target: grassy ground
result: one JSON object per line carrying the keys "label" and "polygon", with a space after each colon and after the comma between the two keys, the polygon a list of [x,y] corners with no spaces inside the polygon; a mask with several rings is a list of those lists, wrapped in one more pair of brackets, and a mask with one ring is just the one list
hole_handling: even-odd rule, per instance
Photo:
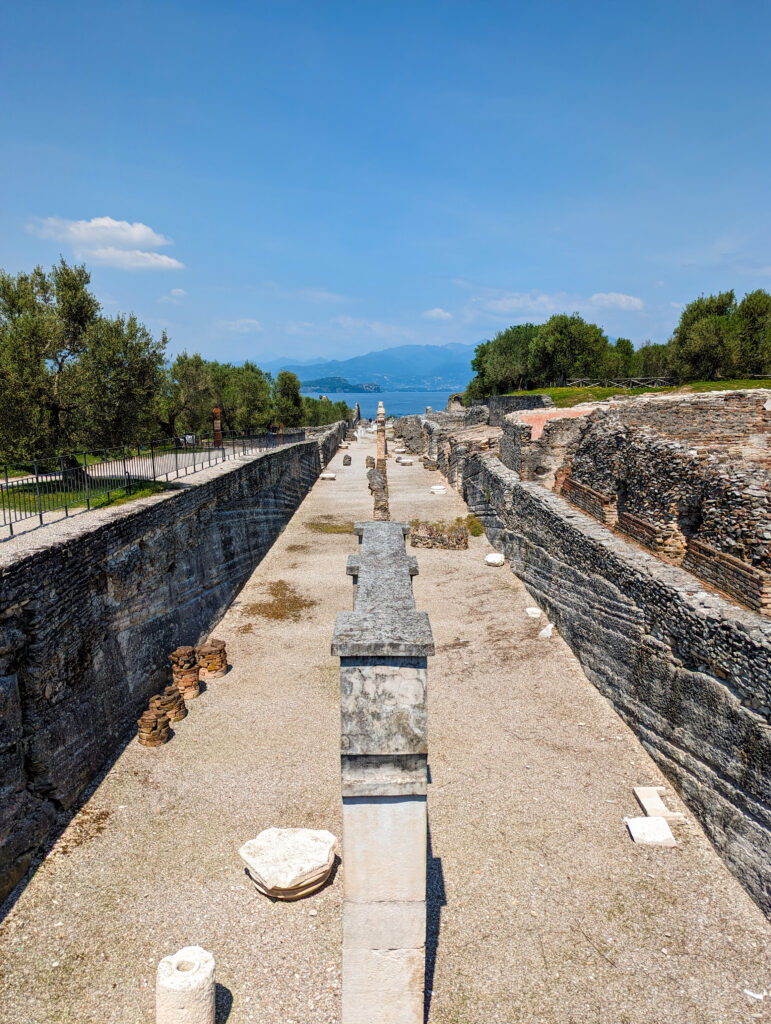
{"label": "grassy ground", "polygon": [[[153,495],[166,490],[175,489],[177,485],[164,483],[159,481],[148,481],[131,489],[130,493],[123,487],[118,486],[108,492],[93,494],[89,497],[91,509],[110,507]],[[14,517],[23,518],[36,514],[38,510],[38,498],[34,482],[15,485],[7,490],[0,490],[0,510],[9,511]],[[68,508],[86,507],[87,503],[85,490],[72,491],[52,490],[42,486],[40,494],[40,508],[45,512],[65,508],[65,502]]]}
{"label": "grassy ground", "polygon": [[706,381],[697,381],[678,387],[643,388],[625,389],[606,387],[569,387],[536,389],[532,391],[515,391],[508,394],[549,394],[557,407],[570,407],[584,402],[601,401],[617,395],[624,397],[652,393],[686,393],[771,387],[771,380],[738,380]]}

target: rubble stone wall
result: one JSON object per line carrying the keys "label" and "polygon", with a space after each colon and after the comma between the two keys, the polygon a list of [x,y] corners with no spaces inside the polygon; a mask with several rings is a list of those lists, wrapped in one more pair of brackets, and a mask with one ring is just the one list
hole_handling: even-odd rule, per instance
{"label": "rubble stone wall", "polygon": [[512,395],[490,396],[482,400],[476,400],[471,407],[487,407],[489,414],[488,422],[492,426],[501,426],[506,415],[519,410],[528,410],[546,408],[552,408],[554,404],[551,396],[538,394],[527,394],[523,395]]}
{"label": "rubble stone wall", "polygon": [[732,870],[766,912],[771,913],[771,663],[771,622],[709,590],[683,569],[653,556],[574,507],[562,496],[521,478],[490,451],[448,434],[433,438],[439,467],[484,523],[491,542],[508,556],[512,568],[576,654],[587,676],[613,704],[681,793]]}
{"label": "rubble stone wall", "polygon": [[35,852],[55,834],[58,814],[72,807],[95,774],[119,748],[148,698],[169,681],[168,654],[180,645],[195,645],[209,633],[305,496],[344,435],[345,423],[333,425],[315,439],[274,450],[248,461],[226,463],[211,471],[207,482],[100,513],[70,521],[73,536],[29,555],[4,559],[0,605],[0,900],[27,871]]}

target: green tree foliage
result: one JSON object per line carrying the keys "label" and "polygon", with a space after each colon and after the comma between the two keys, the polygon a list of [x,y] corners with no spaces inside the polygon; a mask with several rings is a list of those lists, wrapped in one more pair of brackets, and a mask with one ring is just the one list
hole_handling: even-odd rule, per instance
{"label": "green tree foliage", "polygon": [[355,411],[343,400],[333,402],[325,397],[318,399],[306,396],[302,396],[303,413],[302,424],[308,426],[324,425],[342,420],[352,420]]}
{"label": "green tree foliage", "polygon": [[84,266],[70,267],[63,259],[47,274],[39,266],[30,274],[21,272],[15,276],[0,271],[0,397],[4,410],[0,427],[0,450],[5,458],[26,459],[93,444],[113,443],[118,432],[123,437],[133,437],[149,424],[152,399],[160,379],[165,338],[158,342],[132,317],[105,318],[88,286],[91,278]]}
{"label": "green tree foliage", "polygon": [[477,346],[471,366],[475,373],[464,394],[465,401],[515,390],[559,384],[580,377],[615,378],[673,376],[684,381],[704,379],[709,380],[771,373],[771,294],[760,289],[747,294],[738,305],[733,291],[699,297],[685,307],[671,339],[667,344],[644,343],[637,351],[628,339],[620,338],[613,345],[597,325],[585,321],[578,314],[553,316],[541,326],[530,324],[510,328]]}
{"label": "green tree foliage", "polygon": [[274,416],[277,423],[283,423],[284,427],[294,427],[302,425],[303,417],[303,404],[300,392],[301,382],[295,374],[288,371],[280,371],[276,377],[273,396]]}
{"label": "green tree foliage", "polygon": [[733,367],[731,336],[731,322],[736,310],[736,303],[733,290],[716,295],[702,296],[685,306],[670,342],[671,361],[675,372],[685,379],[712,379],[730,374]]}
{"label": "green tree foliage", "polygon": [[529,370],[537,386],[544,386],[552,382],[562,384],[570,378],[594,375],[605,365],[610,346],[607,337],[597,325],[587,322],[576,313],[571,316],[564,314],[554,315],[537,330],[530,348]]}
{"label": "green tree foliage", "polygon": [[771,373],[771,294],[761,289],[746,294],[737,307],[734,317],[733,350],[735,368],[741,374],[764,374]]}

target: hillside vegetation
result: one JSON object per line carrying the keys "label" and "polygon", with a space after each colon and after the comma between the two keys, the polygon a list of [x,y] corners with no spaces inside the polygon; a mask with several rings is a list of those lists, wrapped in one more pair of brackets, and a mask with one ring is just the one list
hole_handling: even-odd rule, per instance
{"label": "hillside vegetation", "polygon": [[[530,323],[510,327],[476,347],[472,365],[475,375],[465,391],[466,400],[524,390],[564,386],[570,379],[585,378],[675,377],[680,383],[724,381],[771,373],[771,294],[760,288],[737,302],[733,291],[697,298],[683,309],[678,325],[666,345],[646,343],[636,351],[629,339],[619,338],[613,344],[598,325],[586,321],[579,315],[557,314],[541,325]],[[589,389],[609,392],[606,397],[618,389]]]}

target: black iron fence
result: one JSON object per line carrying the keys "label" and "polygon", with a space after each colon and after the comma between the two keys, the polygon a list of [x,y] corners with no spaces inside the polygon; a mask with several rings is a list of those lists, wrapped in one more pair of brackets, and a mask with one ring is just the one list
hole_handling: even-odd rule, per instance
{"label": "black iron fence", "polygon": [[221,439],[205,438],[191,434],[134,445],[71,453],[51,459],[34,460],[30,465],[0,466],[0,524],[13,536],[15,523],[38,517],[40,526],[45,525],[45,513],[59,512],[68,517],[70,510],[102,507],[110,502],[153,487],[159,482],[167,482],[222,462],[305,440],[305,429],[293,429],[280,432],[247,436],[223,433]]}

